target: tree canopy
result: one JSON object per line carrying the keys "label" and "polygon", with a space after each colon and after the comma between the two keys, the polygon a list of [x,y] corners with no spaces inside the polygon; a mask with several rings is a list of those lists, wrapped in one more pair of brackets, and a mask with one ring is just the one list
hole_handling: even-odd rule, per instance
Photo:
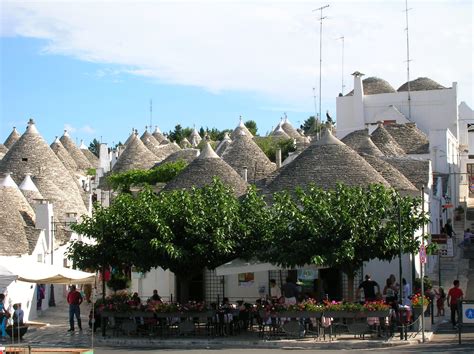
{"label": "tree canopy", "polygon": [[99,157],[100,149],[100,143],[95,137],[90,144],[88,148],[95,156]]}
{"label": "tree canopy", "polygon": [[249,120],[244,123],[245,127],[251,132],[253,136],[256,136],[258,131],[257,124],[254,120]]}

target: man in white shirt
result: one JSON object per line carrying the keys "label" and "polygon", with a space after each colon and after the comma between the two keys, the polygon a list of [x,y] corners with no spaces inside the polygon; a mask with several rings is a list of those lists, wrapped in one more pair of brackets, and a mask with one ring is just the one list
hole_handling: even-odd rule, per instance
{"label": "man in white shirt", "polygon": [[272,300],[276,300],[280,299],[282,295],[281,290],[277,285],[275,279],[270,279],[270,295]]}

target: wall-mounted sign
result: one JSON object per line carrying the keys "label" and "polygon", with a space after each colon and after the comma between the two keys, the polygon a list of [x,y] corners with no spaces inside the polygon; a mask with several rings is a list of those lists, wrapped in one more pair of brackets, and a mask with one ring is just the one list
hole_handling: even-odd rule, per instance
{"label": "wall-mounted sign", "polygon": [[252,272],[248,273],[242,273],[238,274],[238,286],[244,287],[248,287],[253,286],[255,279],[254,273]]}

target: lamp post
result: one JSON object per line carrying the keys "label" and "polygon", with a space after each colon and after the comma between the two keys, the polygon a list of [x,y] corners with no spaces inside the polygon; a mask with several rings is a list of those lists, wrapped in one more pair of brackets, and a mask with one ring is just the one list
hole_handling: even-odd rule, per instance
{"label": "lamp post", "polygon": [[399,302],[403,301],[402,300],[402,279],[403,275],[402,266],[402,236],[401,221],[401,217],[400,198],[398,194],[397,195],[396,200],[397,204],[398,222],[398,228],[399,258],[399,280],[400,284],[399,289]]}

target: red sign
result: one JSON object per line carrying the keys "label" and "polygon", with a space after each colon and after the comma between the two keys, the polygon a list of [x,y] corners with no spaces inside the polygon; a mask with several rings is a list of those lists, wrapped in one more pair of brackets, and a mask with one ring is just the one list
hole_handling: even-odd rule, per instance
{"label": "red sign", "polygon": [[449,208],[453,208],[453,204],[447,203],[449,204],[445,204],[441,206],[446,209]]}

